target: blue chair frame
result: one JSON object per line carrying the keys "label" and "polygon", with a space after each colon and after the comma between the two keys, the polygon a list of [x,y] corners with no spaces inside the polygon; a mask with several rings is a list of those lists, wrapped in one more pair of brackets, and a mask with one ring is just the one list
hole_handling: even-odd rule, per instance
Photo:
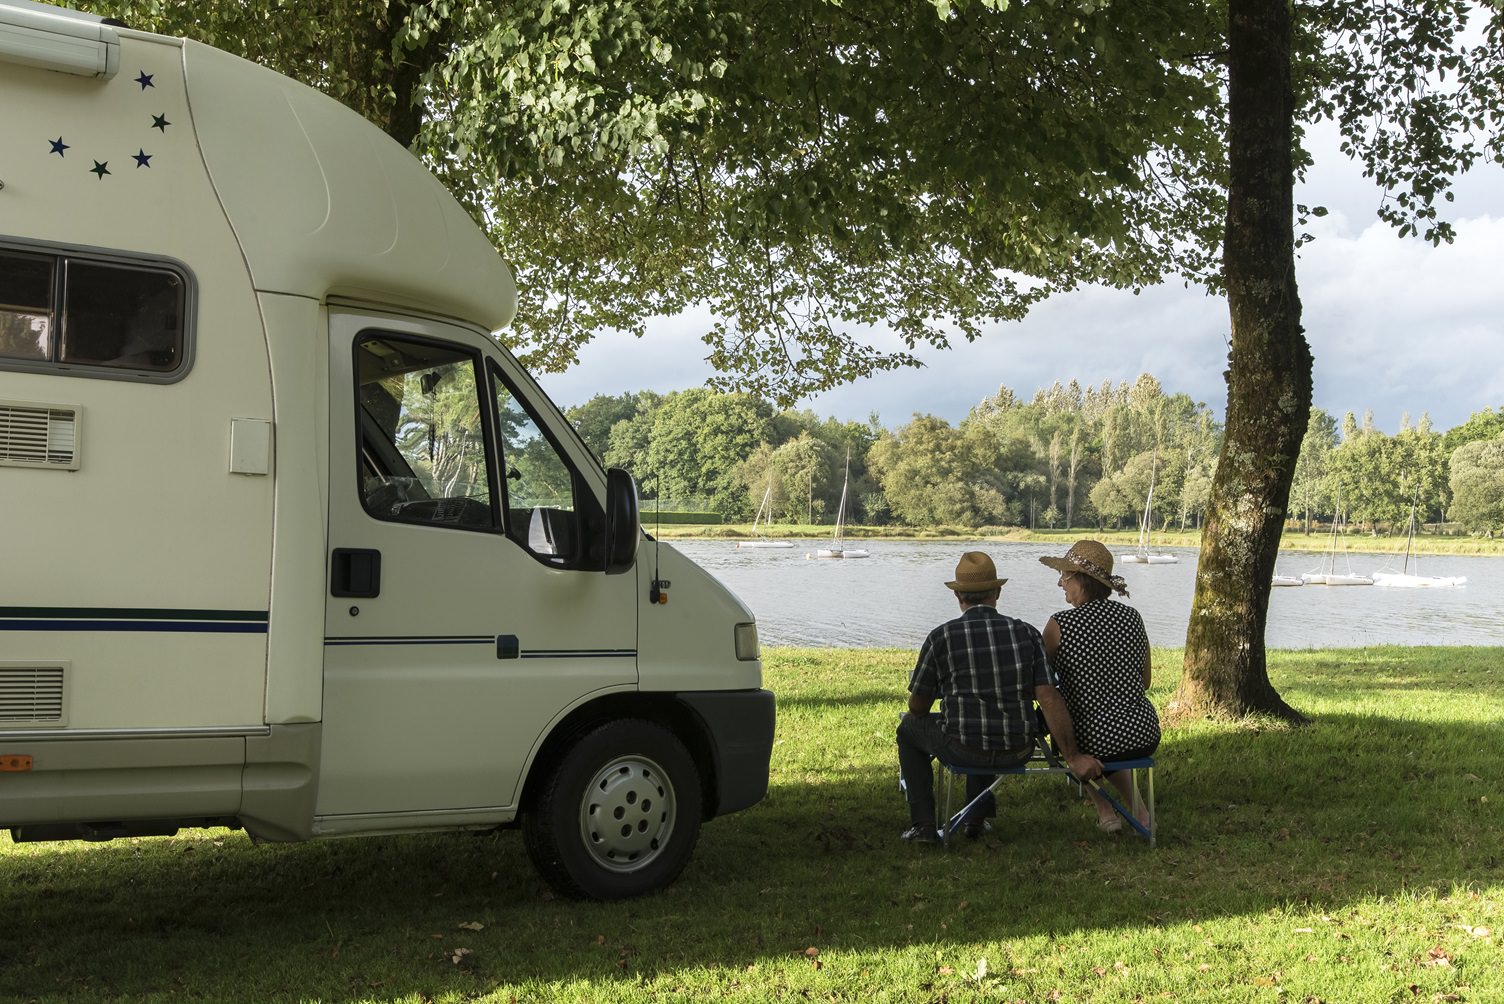
{"label": "blue chair frame", "polygon": [[[1005,779],[1011,776],[1062,775],[1079,786],[1084,785],[1101,794],[1128,826],[1153,849],[1157,843],[1157,817],[1155,803],[1154,776],[1155,761],[1153,757],[1104,762],[1104,773],[1126,770],[1131,772],[1132,807],[1123,806],[1109,786],[1076,778],[1043,739],[1040,744],[1029,761],[1017,766],[1004,768],[958,766],[936,757],[935,763],[937,795],[943,790],[943,798],[937,798],[937,807],[944,805],[937,815],[936,828],[942,843],[948,846],[973,809],[989,795],[994,795]],[[991,786],[956,812],[951,811],[956,782],[969,775],[998,775]],[[1141,806],[1147,810],[1148,824],[1140,823],[1135,812]],[[1144,785],[1140,786],[1139,771],[1144,772]]]}

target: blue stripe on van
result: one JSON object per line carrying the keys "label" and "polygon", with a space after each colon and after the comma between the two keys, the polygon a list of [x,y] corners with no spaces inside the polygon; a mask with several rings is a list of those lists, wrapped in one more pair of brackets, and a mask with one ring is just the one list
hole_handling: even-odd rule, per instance
{"label": "blue stripe on van", "polygon": [[494,645],[496,640],[494,634],[484,636],[348,636],[326,637],[323,642],[327,646],[396,646],[419,645]]}
{"label": "blue stripe on van", "polygon": [[70,608],[48,607],[0,607],[0,631],[131,632],[216,633],[267,633],[270,614],[266,611],[177,609],[165,608]]}
{"label": "blue stripe on van", "polygon": [[[493,646],[496,642],[496,636],[332,636],[324,638],[325,647],[368,646],[475,645]],[[518,656],[523,659],[606,658],[634,658],[638,655],[636,649],[570,649],[566,650],[524,650]]]}

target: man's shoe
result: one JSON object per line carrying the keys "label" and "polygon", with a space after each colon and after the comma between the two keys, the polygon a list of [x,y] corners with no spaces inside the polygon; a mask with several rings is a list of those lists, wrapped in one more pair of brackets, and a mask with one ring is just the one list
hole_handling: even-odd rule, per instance
{"label": "man's shoe", "polygon": [[922,824],[914,824],[901,833],[901,839],[907,842],[918,843],[929,843],[933,844],[941,842],[939,836],[934,826]]}
{"label": "man's shoe", "polygon": [[994,829],[989,818],[967,820],[962,827],[962,833],[967,839],[975,840]]}

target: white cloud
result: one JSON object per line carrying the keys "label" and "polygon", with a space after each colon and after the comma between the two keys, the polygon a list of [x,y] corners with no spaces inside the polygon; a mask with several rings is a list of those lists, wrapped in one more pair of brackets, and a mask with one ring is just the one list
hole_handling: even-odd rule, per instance
{"label": "white cloud", "polygon": [[1375,223],[1353,238],[1317,231],[1318,240],[1304,250],[1298,269],[1305,327],[1315,355],[1316,403],[1336,415],[1373,409],[1378,427],[1393,432],[1407,410],[1416,419],[1426,411],[1439,429],[1461,423],[1475,410],[1504,403],[1504,285],[1496,279],[1504,258],[1504,220],[1483,217],[1458,222],[1456,243],[1434,248],[1420,240],[1398,240],[1387,226]]}

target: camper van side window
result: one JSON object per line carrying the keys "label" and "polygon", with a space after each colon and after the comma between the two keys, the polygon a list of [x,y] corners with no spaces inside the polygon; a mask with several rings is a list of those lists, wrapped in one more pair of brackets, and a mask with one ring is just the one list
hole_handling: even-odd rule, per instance
{"label": "camper van side window", "polygon": [[508,535],[541,560],[553,565],[570,566],[580,561],[585,541],[576,504],[574,471],[546,435],[532,413],[493,369],[493,379],[506,504]]}
{"label": "camper van side window", "polygon": [[492,474],[487,447],[483,403],[478,390],[476,357],[470,351],[444,343],[382,335],[363,338],[356,347],[357,414],[361,443],[361,498],[366,511],[378,519],[494,532],[497,523],[491,501]]}
{"label": "camper van side window", "polygon": [[54,264],[50,257],[0,250],[0,357],[46,361],[52,359]]}
{"label": "camper van side window", "polygon": [[185,328],[189,306],[187,275],[174,268],[127,261],[111,261],[66,253],[51,254],[15,248],[0,248],[0,362],[9,368],[40,369],[62,368],[75,375],[127,377],[156,374],[169,379],[184,370],[187,346]]}
{"label": "camper van side window", "polygon": [[176,274],[155,269],[71,260],[65,264],[62,333],[60,357],[63,362],[161,372],[176,370],[182,358],[183,283]]}

